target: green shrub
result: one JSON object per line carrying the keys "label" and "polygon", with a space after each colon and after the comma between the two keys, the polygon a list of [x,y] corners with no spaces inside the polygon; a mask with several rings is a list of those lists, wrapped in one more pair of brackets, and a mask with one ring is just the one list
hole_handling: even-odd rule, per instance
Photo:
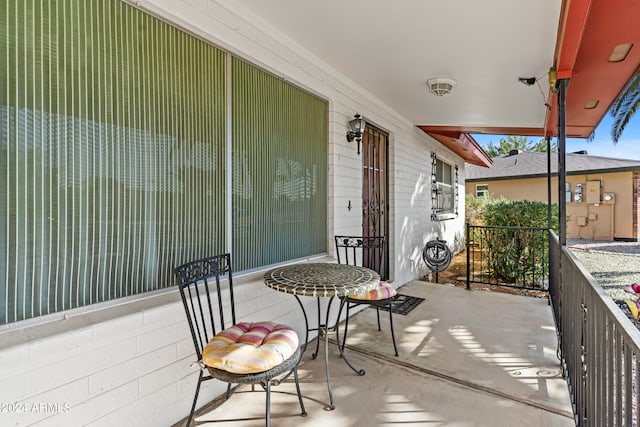
{"label": "green shrub", "polygon": [[482,225],[482,214],[484,210],[485,205],[491,202],[491,198],[488,196],[480,197],[476,197],[472,194],[466,194],[465,201],[465,219],[466,223],[473,225]]}
{"label": "green shrub", "polygon": [[[548,222],[548,209],[547,204],[539,201],[517,200],[507,200],[503,198],[499,199],[491,200],[485,204],[481,214],[484,225],[505,226],[540,227],[547,228]],[[552,207],[552,228],[558,233],[558,207],[556,203]]]}
{"label": "green shrub", "polygon": [[[485,230],[484,245],[486,251],[484,255],[488,261],[489,270],[492,277],[503,282],[513,284],[529,284],[533,283],[541,288],[543,284],[539,279],[546,277],[546,271],[548,263],[548,233],[540,230],[530,230],[531,227],[547,228],[548,220],[548,211],[546,203],[535,201],[511,201],[502,199],[486,202],[482,211],[481,217],[485,226],[509,227]],[[558,215],[558,205],[552,205],[552,227],[557,233]]]}

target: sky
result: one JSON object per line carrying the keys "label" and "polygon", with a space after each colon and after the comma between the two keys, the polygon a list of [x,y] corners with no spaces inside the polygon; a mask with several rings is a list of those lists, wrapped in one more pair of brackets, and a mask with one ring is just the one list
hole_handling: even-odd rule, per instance
{"label": "sky", "polygon": [[[567,153],[584,150],[590,155],[616,158],[640,160],[640,111],[631,120],[625,129],[618,143],[614,144],[610,136],[611,127],[613,119],[609,112],[605,115],[601,122],[595,130],[594,139],[590,141],[580,138],[567,138]],[[473,134],[474,139],[485,149],[491,141],[497,146],[501,138],[507,138],[502,135],[487,135]],[[529,141],[537,141],[539,137],[528,137]]]}

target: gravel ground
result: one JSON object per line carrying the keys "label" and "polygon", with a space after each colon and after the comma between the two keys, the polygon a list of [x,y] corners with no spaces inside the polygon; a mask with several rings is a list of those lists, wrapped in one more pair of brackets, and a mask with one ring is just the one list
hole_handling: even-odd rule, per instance
{"label": "gravel ground", "polygon": [[585,267],[614,300],[621,300],[625,298],[624,289],[630,289],[631,283],[640,283],[640,242],[610,242],[579,240],[568,240],[567,245]]}

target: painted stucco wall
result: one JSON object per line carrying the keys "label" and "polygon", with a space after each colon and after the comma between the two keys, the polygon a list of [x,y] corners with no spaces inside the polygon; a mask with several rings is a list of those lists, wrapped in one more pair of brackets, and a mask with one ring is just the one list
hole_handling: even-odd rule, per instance
{"label": "painted stucco wall", "polygon": [[[173,288],[167,291],[49,316],[46,323],[39,319],[0,329],[0,402],[24,403],[27,413],[0,413],[0,425],[45,425],[168,426],[188,415],[197,375],[196,368],[189,368],[194,359],[193,348],[177,290]],[[333,255],[333,234],[359,234],[361,227],[361,159],[356,153],[356,146],[346,142],[347,123],[357,112],[390,134],[390,228],[391,280],[396,287],[428,273],[420,257],[424,244],[437,236],[458,246],[462,246],[464,218],[464,163],[459,158],[422,132],[406,119],[323,62],[273,30],[260,27],[244,15],[212,0],[139,0],[133,4],[267,70],[329,101],[328,181],[329,185],[327,245]],[[238,291],[236,295],[243,320],[271,319],[292,324],[303,337],[303,321],[299,308],[292,297],[272,291],[262,284],[260,271],[237,279]],[[459,167],[459,215],[456,220],[431,222],[430,154],[433,150],[443,160]],[[224,387],[215,380],[203,384],[199,406],[221,394]],[[304,301],[313,313],[313,299]],[[350,200],[353,209],[346,209]]]}
{"label": "painted stucco wall", "polygon": [[[633,172],[616,172],[612,173],[573,175],[567,176],[566,180],[569,185],[573,196],[576,184],[586,185],[587,181],[601,181],[601,193],[608,192],[615,193],[615,203],[611,205],[602,203],[598,205],[592,204],[567,202],[567,213],[569,220],[567,231],[567,237],[599,240],[628,239],[637,239],[637,232],[634,228],[633,181]],[[532,200],[547,201],[547,178],[530,178],[526,179],[518,179],[465,182],[466,193],[468,197],[474,197],[476,185],[488,184],[489,192],[493,197],[503,197],[513,200]],[[552,177],[552,202],[557,204],[557,178]],[[598,219],[588,220],[585,226],[577,226],[579,216],[589,218],[589,214],[595,214]]]}

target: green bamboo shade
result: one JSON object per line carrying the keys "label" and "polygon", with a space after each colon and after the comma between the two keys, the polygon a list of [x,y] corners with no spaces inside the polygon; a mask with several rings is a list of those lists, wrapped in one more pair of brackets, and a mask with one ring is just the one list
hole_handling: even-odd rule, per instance
{"label": "green bamboo shade", "polygon": [[[326,251],[326,185],[327,103],[239,60],[233,60],[232,111],[226,111],[226,53],[119,1],[48,0],[44,1],[0,0],[0,50],[5,58],[0,79],[0,323],[7,323],[171,286],[173,268],[183,262],[233,249],[236,270],[245,270]],[[225,122],[232,113],[233,143],[232,165],[227,165]],[[227,167],[231,166],[233,218],[227,219]],[[231,246],[225,238],[230,222],[233,236]]]}
{"label": "green bamboo shade", "polygon": [[225,240],[226,161],[225,148],[225,53],[121,2],[109,0],[0,0],[0,109],[0,323],[7,323],[174,285],[172,270],[178,263],[225,251],[227,244]]}
{"label": "green bamboo shade", "polygon": [[232,246],[236,269],[244,270],[320,253],[326,252],[327,221],[327,185],[326,181],[327,155],[327,131],[328,115],[326,102],[238,59],[234,59],[232,66],[232,139],[233,173],[232,193],[233,239]]}

